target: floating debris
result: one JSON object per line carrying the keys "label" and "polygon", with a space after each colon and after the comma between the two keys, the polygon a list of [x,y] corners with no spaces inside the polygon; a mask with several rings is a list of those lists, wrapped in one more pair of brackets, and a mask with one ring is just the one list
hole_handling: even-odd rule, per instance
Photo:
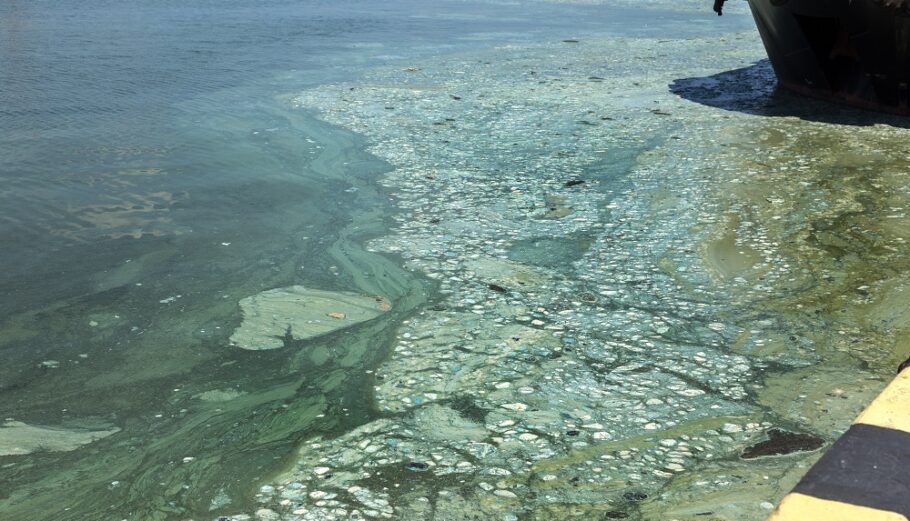
{"label": "floating debris", "polygon": [[265,291],[242,300],[239,304],[243,312],[243,321],[231,336],[231,343],[244,349],[253,350],[275,349],[283,347],[285,339],[299,340],[316,337],[372,319],[391,308],[390,304],[381,297],[365,296],[353,293],[318,290],[296,286]]}

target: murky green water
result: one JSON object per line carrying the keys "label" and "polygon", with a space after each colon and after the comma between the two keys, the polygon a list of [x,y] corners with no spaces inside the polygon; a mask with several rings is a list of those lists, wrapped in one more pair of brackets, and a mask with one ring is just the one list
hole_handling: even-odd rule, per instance
{"label": "murky green water", "polygon": [[[906,279],[902,220],[907,196],[901,121],[844,110],[773,92],[768,63],[747,64],[762,52],[751,32],[730,36],[730,53],[706,60],[716,41],[608,37],[503,48],[424,61],[418,69],[377,68],[361,81],[306,90],[296,101],[329,121],[370,136],[372,152],[395,166],[383,179],[402,212],[389,235],[368,242],[369,249],[401,255],[409,268],[439,282],[441,301],[409,318],[396,332],[394,351],[378,368],[374,399],[381,417],[343,435],[318,437],[302,445],[295,467],[260,491],[260,519],[396,518],[401,519],[763,519],[809,466],[888,380],[906,351],[901,298]],[[806,439],[804,450],[753,457],[777,428]]]}
{"label": "murky green water", "polygon": [[720,26],[709,10],[657,4],[643,8],[545,3],[292,3],[179,6],[161,3],[135,10],[100,2],[81,11],[58,5],[3,5],[0,64],[3,297],[0,301],[0,517],[13,520],[328,519],[761,519],[819,452],[743,460],[742,453],[776,427],[832,441],[885,382],[906,351],[906,156],[902,124],[774,94],[752,23],[733,6]]}
{"label": "murky green water", "polygon": [[[255,221],[254,212],[223,209],[235,215],[222,234],[205,241],[185,235],[162,240],[158,247],[98,273],[96,292],[16,315],[6,324],[15,336],[5,343],[8,351],[32,361],[35,353],[15,353],[15,346],[43,345],[40,363],[5,365],[7,417],[56,428],[85,428],[84,423],[115,426],[122,431],[77,451],[44,453],[39,446],[29,457],[8,457],[4,482],[13,485],[5,509],[12,519],[65,515],[62,507],[84,512],[69,519],[96,519],[106,511],[119,516],[128,508],[137,519],[162,519],[243,500],[253,483],[273,471],[300,438],[314,432],[332,432],[360,422],[367,414],[361,368],[375,365],[390,327],[424,299],[424,287],[386,258],[364,253],[358,244],[381,228],[383,207],[371,177],[386,167],[358,150],[353,137],[302,117],[285,123],[303,147],[308,131],[319,136],[320,149],[309,169],[316,182],[301,181],[309,193],[303,198],[284,182],[273,186],[262,180],[252,190],[270,224],[280,212],[286,242],[279,244]],[[228,347],[227,338],[239,320],[237,302],[243,297],[300,277],[317,288],[353,288],[393,298],[397,308],[354,333],[345,332],[288,346],[277,352],[246,352]],[[313,198],[336,198],[336,207],[314,207]],[[352,221],[350,206],[366,209]],[[76,502],[60,501],[61,488]],[[255,207],[258,203],[247,196],[242,204]],[[212,281],[225,280],[213,293]],[[343,180],[331,177],[347,172]]]}

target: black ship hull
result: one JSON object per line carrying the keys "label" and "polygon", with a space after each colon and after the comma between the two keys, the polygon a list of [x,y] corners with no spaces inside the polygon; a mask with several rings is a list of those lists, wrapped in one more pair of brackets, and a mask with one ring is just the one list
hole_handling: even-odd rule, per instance
{"label": "black ship hull", "polygon": [[781,84],[788,89],[812,96],[870,109],[910,115],[910,0],[748,0],[771,63]]}

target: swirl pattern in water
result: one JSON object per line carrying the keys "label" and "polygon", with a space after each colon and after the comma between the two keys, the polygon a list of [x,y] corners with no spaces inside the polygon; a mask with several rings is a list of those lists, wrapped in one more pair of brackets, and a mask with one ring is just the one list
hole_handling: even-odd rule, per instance
{"label": "swirl pattern in water", "polygon": [[[778,93],[744,6],[730,6],[721,22],[703,5],[578,2],[246,2],[234,0],[187,5],[164,1],[140,6],[101,1],[80,4],[7,2],[0,9],[0,231],[2,238],[0,409],[0,518],[16,520],[355,519],[760,519],[884,383],[906,349],[907,169],[901,122],[810,103]],[[777,439],[800,440],[782,451]]]}

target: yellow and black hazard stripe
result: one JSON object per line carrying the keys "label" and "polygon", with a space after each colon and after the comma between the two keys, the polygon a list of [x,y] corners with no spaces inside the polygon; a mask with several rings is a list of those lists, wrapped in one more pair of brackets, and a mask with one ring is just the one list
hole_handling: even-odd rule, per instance
{"label": "yellow and black hazard stripe", "polygon": [[899,374],[854,422],[850,429],[840,437],[781,502],[768,521],[910,521],[910,370],[908,361],[901,365]]}

